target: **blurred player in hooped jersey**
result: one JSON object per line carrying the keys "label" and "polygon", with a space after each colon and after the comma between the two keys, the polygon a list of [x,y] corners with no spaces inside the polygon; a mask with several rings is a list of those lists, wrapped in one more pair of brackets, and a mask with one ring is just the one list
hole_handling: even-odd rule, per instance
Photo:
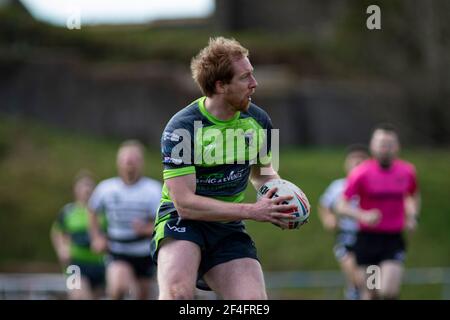
{"label": "blurred player in hooped jersey", "polygon": [[[150,253],[150,246],[154,217],[158,208],[162,185],[156,180],[144,176],[144,147],[138,140],[127,140],[120,145],[116,160],[118,176],[104,180],[98,184],[89,200],[91,245],[94,252],[106,252],[106,289],[108,297],[112,299],[124,299],[128,298],[146,300],[153,297],[156,293],[152,288],[155,269]],[[98,217],[105,215],[107,224],[106,233],[100,229]]]}
{"label": "blurred player in hooped jersey", "polygon": [[[336,213],[336,206],[344,190],[346,182],[346,178],[341,178],[331,182],[321,197],[318,209],[320,219],[325,229],[328,230],[336,231],[335,245],[333,249],[336,258],[346,279],[347,285],[345,293],[346,299],[353,300],[359,299],[359,292],[358,288],[361,281],[358,273],[358,269],[354,254],[354,246],[358,229],[358,221],[351,217],[340,215]],[[358,144],[348,146],[344,163],[344,167],[347,174],[362,162],[369,157],[368,151],[366,146]],[[353,199],[353,205],[358,206],[358,196]]]}
{"label": "blurred player in hooped jersey", "polygon": [[[359,222],[359,230],[355,247],[355,254],[361,276],[366,276],[367,266],[375,265],[380,268],[380,284],[371,290],[365,281],[361,287],[363,299],[397,299],[399,295],[406,249],[403,232],[405,230],[412,230],[416,228],[420,205],[420,200],[415,168],[412,164],[398,158],[400,146],[398,134],[395,128],[389,124],[383,124],[376,127],[371,137],[370,148],[372,158],[362,163],[349,174],[343,196],[338,205],[338,212],[356,218]],[[360,197],[360,206],[356,208],[351,205],[350,201],[355,195]]]}

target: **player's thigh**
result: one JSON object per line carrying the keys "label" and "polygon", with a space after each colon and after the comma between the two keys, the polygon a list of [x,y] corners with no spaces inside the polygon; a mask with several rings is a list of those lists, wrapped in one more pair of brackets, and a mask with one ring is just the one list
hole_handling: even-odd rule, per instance
{"label": "player's thigh", "polygon": [[358,282],[356,283],[360,291],[362,301],[363,300],[369,300],[373,299],[376,295],[376,293],[374,289],[373,289],[371,285],[369,287],[369,282],[372,283],[369,279],[369,276],[367,272],[367,266],[358,265],[356,272]]}
{"label": "player's thigh", "polygon": [[166,290],[168,286],[181,285],[186,286],[194,290],[199,266],[201,259],[201,254],[200,247],[193,242],[185,240],[177,240],[169,238],[164,239],[158,252],[157,261],[158,268],[157,277],[160,290]]}
{"label": "player's thigh", "polygon": [[106,271],[106,276],[107,286],[111,288],[112,287],[116,288],[117,287],[124,287],[130,284],[133,284],[136,280],[133,271],[132,266],[128,262],[120,260],[115,260],[108,263]]}
{"label": "player's thigh", "polygon": [[387,260],[380,263],[381,285],[381,293],[388,296],[394,296],[398,295],[400,288],[403,275],[404,268],[402,262],[397,261],[393,260]]}
{"label": "player's thigh", "polygon": [[339,262],[341,267],[341,268],[353,283],[357,284],[363,282],[363,277],[362,279],[361,274],[358,270],[359,268],[357,264],[355,255],[353,252],[349,251],[342,258]]}
{"label": "player's thigh", "polygon": [[234,299],[267,299],[264,278],[260,263],[256,259],[250,258],[239,258],[215,266],[208,271],[204,276],[205,280],[211,288],[223,298],[227,300]]}
{"label": "player's thigh", "polygon": [[137,299],[144,300],[146,300],[150,298],[150,294],[151,288],[150,278],[145,278],[141,277],[137,279],[137,288],[138,290],[137,295]]}
{"label": "player's thigh", "polygon": [[347,273],[352,273],[356,272],[357,268],[356,259],[353,253],[349,251],[347,251],[345,255],[343,255],[339,261],[339,263],[341,267],[341,269]]}
{"label": "player's thigh", "polygon": [[70,300],[88,300],[93,299],[93,295],[91,286],[89,280],[84,276],[82,276],[80,282],[80,288],[78,289],[69,289],[68,295]]}

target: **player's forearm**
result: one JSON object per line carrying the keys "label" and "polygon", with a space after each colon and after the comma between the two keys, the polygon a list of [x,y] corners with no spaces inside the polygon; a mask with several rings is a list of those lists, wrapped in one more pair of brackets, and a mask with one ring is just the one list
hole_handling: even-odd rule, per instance
{"label": "player's forearm", "polygon": [[90,210],[89,211],[89,232],[90,236],[92,239],[97,238],[102,236],[102,233],[100,229],[100,225],[97,217],[95,213]]}
{"label": "player's forearm", "polygon": [[318,209],[318,214],[324,228],[330,230],[334,229],[336,225],[336,215],[327,208],[319,204]]}
{"label": "player's forearm", "polygon": [[[250,181],[256,190],[260,190],[258,189],[264,184],[270,180],[275,179],[280,179],[280,177],[277,172],[272,169],[272,167],[268,167],[254,166],[251,171]],[[263,168],[269,171],[270,174],[262,174],[262,170]]]}
{"label": "player's forearm", "polygon": [[280,177],[278,174],[275,174],[271,175],[261,175],[256,177],[252,177],[251,182],[255,189],[258,190],[259,190],[260,187],[270,180],[275,179],[280,179]]}
{"label": "player's forearm", "polygon": [[405,207],[406,215],[413,218],[417,220],[419,216],[420,212],[420,194],[416,194],[413,196],[408,197],[405,201]]}
{"label": "player's forearm", "polygon": [[238,203],[232,203],[221,201],[214,199],[193,194],[184,197],[176,202],[175,200],[175,205],[181,218],[193,220],[214,221],[230,221],[248,219],[252,210],[252,204]]}
{"label": "player's forearm", "polygon": [[139,235],[144,236],[151,236],[153,232],[154,228],[154,226],[153,222],[149,222],[151,223],[136,223],[134,226],[135,230]]}
{"label": "player's forearm", "polygon": [[53,230],[51,232],[51,240],[59,260],[62,264],[67,263],[67,259],[69,258],[70,244],[68,239],[62,232]]}
{"label": "player's forearm", "polygon": [[362,210],[360,208],[351,206],[351,205],[347,200],[342,198],[338,202],[336,206],[336,212],[337,214],[342,216],[346,216],[359,220],[362,214]]}
{"label": "player's forearm", "polygon": [[145,235],[150,236],[152,235],[154,228],[154,224],[152,223],[148,223],[145,225],[145,229],[144,231]]}

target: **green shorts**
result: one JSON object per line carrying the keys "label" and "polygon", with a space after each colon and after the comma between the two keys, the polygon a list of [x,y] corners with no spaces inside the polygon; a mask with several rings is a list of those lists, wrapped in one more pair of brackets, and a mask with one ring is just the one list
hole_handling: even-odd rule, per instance
{"label": "green shorts", "polygon": [[203,275],[209,270],[216,265],[240,258],[252,258],[258,260],[256,247],[250,236],[246,232],[244,224],[240,221],[224,223],[218,222],[210,222],[191,220],[181,220],[175,212],[160,219],[155,227],[151,245],[151,252],[153,261],[157,262],[157,256],[161,241],[166,238],[170,238],[178,240],[186,240],[197,244],[201,250],[201,260],[198,272],[197,288],[205,290],[209,289],[202,280]]}

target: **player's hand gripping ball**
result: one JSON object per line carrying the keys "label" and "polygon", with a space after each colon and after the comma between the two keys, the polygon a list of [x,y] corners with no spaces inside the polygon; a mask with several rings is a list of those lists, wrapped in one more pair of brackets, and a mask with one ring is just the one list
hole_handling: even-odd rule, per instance
{"label": "player's hand gripping ball", "polygon": [[277,190],[273,197],[286,196],[292,196],[292,200],[285,201],[281,204],[295,204],[297,208],[289,210],[285,213],[291,213],[296,219],[283,219],[289,224],[288,229],[298,229],[302,225],[308,222],[310,211],[310,204],[305,194],[299,187],[292,183],[286,180],[280,179],[272,179],[267,182],[261,186],[257,193],[257,198],[258,200],[262,197],[271,189],[275,187],[277,188]]}

